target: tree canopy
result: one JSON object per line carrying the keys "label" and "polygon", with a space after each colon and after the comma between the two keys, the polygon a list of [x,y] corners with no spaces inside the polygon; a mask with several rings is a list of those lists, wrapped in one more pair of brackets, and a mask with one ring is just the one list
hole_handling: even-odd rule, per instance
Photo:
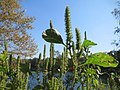
{"label": "tree canopy", "polygon": [[34,40],[27,32],[27,30],[29,30],[33,28],[31,24],[32,24],[35,19],[34,17],[25,16],[24,13],[25,13],[25,9],[24,11],[19,3],[21,2],[18,0],[0,0],[0,37],[1,51],[3,51],[4,47],[4,42],[7,41],[8,45],[8,49],[9,53],[17,54],[25,56],[31,56],[35,54],[36,54],[37,49],[37,45]]}
{"label": "tree canopy", "polygon": [[114,35],[115,33],[118,37],[115,41],[114,39],[113,45],[114,43],[118,50],[119,48],[120,50],[120,0],[117,1],[118,7],[113,10],[112,13],[118,21],[118,26],[115,27],[115,30]]}

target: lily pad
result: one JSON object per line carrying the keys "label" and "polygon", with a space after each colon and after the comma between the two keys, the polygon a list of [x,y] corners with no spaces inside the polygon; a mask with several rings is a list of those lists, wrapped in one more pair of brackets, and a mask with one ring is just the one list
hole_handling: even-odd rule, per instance
{"label": "lily pad", "polygon": [[118,61],[116,60],[111,56],[105,53],[103,53],[99,52],[101,53],[96,53],[89,57],[87,61],[86,60],[85,64],[93,64],[105,67],[117,67],[118,63]]}

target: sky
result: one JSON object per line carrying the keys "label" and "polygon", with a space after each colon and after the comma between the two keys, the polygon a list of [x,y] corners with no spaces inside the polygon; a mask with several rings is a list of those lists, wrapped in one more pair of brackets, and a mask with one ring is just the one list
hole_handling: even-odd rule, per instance
{"label": "sky", "polygon": [[[59,31],[62,36],[65,43],[66,38],[65,31],[65,20],[64,22],[65,16],[65,10],[66,6],[69,6],[71,15],[71,23],[73,35],[73,39],[75,42],[75,29],[76,27],[79,28],[82,38],[83,41],[84,33],[86,30],[87,34],[87,38],[92,41],[98,44],[90,49],[92,53],[99,52],[108,52],[115,49],[115,47],[110,43],[116,38],[114,34],[115,28],[118,24],[118,22],[115,18],[111,13],[117,6],[116,0],[21,0],[21,4],[23,8],[24,9],[26,10],[25,14],[28,16],[34,16],[36,19],[32,25],[35,28],[27,33],[31,33],[32,37],[34,38],[36,43],[38,44],[39,52],[36,56],[37,58],[40,51],[42,54],[44,44],[48,45],[47,46],[47,55],[49,55],[49,46],[50,44],[43,39],[42,36],[42,32],[47,29],[49,28],[49,23],[52,19],[53,27]],[[55,44],[55,50],[57,50],[61,52],[63,51],[63,45],[61,45]]]}

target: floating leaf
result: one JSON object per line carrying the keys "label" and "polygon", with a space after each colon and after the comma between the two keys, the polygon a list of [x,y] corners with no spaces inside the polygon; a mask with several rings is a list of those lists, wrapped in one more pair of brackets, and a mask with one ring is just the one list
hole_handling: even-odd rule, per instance
{"label": "floating leaf", "polygon": [[88,58],[88,60],[84,63],[87,64],[94,64],[105,67],[116,67],[118,65],[118,61],[116,60],[111,56],[107,54],[103,53],[96,53],[94,54]]}
{"label": "floating leaf", "polygon": [[53,29],[49,29],[45,30],[42,34],[43,39],[48,42],[53,43],[64,44],[63,41],[63,40],[60,34],[57,30]]}
{"label": "floating leaf", "polygon": [[86,47],[90,48],[92,46],[98,45],[97,44],[89,40],[84,40],[84,41],[82,45],[83,47],[88,48]]}

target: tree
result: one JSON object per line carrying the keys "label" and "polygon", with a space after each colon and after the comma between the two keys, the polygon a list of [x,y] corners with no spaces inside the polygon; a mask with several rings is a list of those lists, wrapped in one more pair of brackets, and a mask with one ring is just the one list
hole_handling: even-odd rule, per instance
{"label": "tree", "polygon": [[31,56],[35,54],[36,54],[37,48],[37,46],[32,38],[27,32],[27,30],[34,28],[31,26],[33,25],[31,25],[34,20],[34,17],[25,16],[25,14],[24,16],[25,10],[23,10],[19,3],[21,2],[18,0],[0,0],[0,43],[2,47],[3,50],[4,47],[2,46],[6,40],[8,44],[8,49],[9,53],[17,54],[25,56]]}
{"label": "tree", "polygon": [[118,8],[115,8],[112,12],[112,13],[118,21],[119,22],[117,27],[115,27],[115,31],[114,34],[115,34],[119,37],[115,40],[114,41],[112,44],[116,44],[115,45],[119,50],[120,46],[120,1],[118,1],[117,4],[118,4]]}
{"label": "tree", "polygon": [[54,57],[58,59],[61,59],[62,57],[62,56],[58,50],[55,51],[54,49]]}

